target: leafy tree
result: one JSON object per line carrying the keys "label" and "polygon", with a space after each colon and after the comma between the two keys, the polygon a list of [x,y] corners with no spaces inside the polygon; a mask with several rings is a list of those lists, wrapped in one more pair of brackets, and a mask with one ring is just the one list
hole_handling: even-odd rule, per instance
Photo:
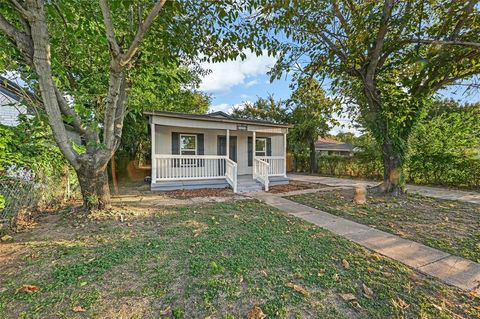
{"label": "leafy tree", "polygon": [[233,109],[232,116],[237,118],[252,119],[268,121],[278,123],[289,123],[289,117],[288,110],[283,100],[275,100],[273,94],[269,94],[266,98],[259,98],[253,103],[248,102],[241,106]]}
{"label": "leafy tree", "polygon": [[289,137],[289,149],[293,151],[297,155],[303,154],[308,148],[310,166],[312,172],[316,172],[316,162],[315,143],[319,136],[325,136],[330,129],[330,125],[337,122],[331,117],[335,111],[339,111],[336,102],[326,96],[319,82],[311,78],[302,78],[295,83],[294,90],[290,98],[286,101],[276,101],[271,93],[266,99],[260,98],[252,104],[248,103],[241,108],[234,109],[232,116],[240,118],[257,119],[279,123],[293,124],[295,126],[290,130]]}
{"label": "leafy tree", "polygon": [[274,77],[286,72],[293,72],[310,75],[320,79],[331,77],[333,89],[354,102],[349,104],[351,113],[369,130],[381,148],[384,168],[384,180],[378,189],[395,194],[402,193],[402,171],[408,147],[408,140],[414,128],[430,103],[432,95],[441,88],[478,75],[480,70],[480,45],[478,38],[480,27],[477,0],[450,1],[444,0],[426,1],[422,0],[402,1],[389,0],[377,1],[361,1],[336,0],[332,1],[270,1],[264,5],[257,22],[267,29],[272,28],[285,35],[281,40],[272,41],[273,45],[283,52],[273,73]]}
{"label": "leafy tree", "polygon": [[317,164],[315,147],[315,143],[319,137],[325,137],[330,129],[330,125],[336,123],[333,117],[334,113],[339,111],[339,107],[337,103],[326,95],[319,82],[312,78],[301,78],[298,81],[290,99],[287,103],[292,110],[291,115],[294,126],[291,132],[292,139],[296,141],[296,145],[306,144],[309,150],[310,171],[313,173],[317,171]]}
{"label": "leafy tree", "polygon": [[[149,86],[148,79],[154,83],[159,80],[158,71],[177,72],[168,65],[189,65],[202,54],[204,60],[221,61],[239,56],[245,57],[244,49],[259,50],[248,44],[254,36],[248,23],[238,15],[242,12],[247,12],[245,3],[232,0],[211,2],[190,0],[180,1],[150,1],[144,0],[128,1],[80,0],[74,1],[11,0],[0,3],[0,70],[17,70],[30,87],[41,95],[41,104],[46,111],[53,136],[62,153],[75,170],[81,187],[85,209],[109,207],[110,199],[106,170],[107,163],[120,144],[126,111],[130,99],[150,94],[142,88],[154,89],[155,85]],[[81,135],[83,143],[82,148],[74,147],[67,135],[66,125],[70,125]]]}

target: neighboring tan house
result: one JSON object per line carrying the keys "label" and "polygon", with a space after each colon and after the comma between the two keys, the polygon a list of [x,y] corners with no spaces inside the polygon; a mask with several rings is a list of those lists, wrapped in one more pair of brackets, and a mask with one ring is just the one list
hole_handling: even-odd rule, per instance
{"label": "neighboring tan house", "polygon": [[319,138],[315,143],[315,150],[320,156],[331,155],[350,156],[354,154],[354,148],[353,144],[340,142],[329,138]]}
{"label": "neighboring tan house", "polygon": [[235,119],[223,112],[217,112],[205,115],[153,111],[144,113],[149,117],[152,145],[151,190],[164,190],[207,188],[221,188],[230,187],[237,192],[266,190],[272,185],[289,183],[286,173],[286,144],[289,125],[279,124],[255,120]]}

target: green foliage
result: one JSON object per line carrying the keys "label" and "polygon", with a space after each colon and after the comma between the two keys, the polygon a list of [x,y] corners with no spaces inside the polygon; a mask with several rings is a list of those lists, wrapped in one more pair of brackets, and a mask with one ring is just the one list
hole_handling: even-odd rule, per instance
{"label": "green foliage", "polygon": [[[331,79],[332,89],[345,98],[345,103],[354,119],[367,128],[381,148],[387,173],[400,172],[408,150],[408,139],[430,103],[433,94],[447,85],[474,78],[480,73],[480,52],[478,48],[478,35],[480,28],[478,21],[478,6],[472,1],[448,1],[444,0],[426,1],[339,1],[298,1],[293,5],[288,1],[272,1],[265,5],[263,14],[266,18],[257,22],[263,26],[286,34],[277,47],[282,53],[272,73],[272,78],[279,78],[283,73],[292,72],[297,76],[310,75],[320,80]],[[466,41],[472,45],[460,45],[455,41]]]}
{"label": "green foliage", "polygon": [[[480,188],[480,109],[478,104],[468,105],[463,105],[451,100],[436,100],[423,120],[419,122],[409,141],[409,155],[405,160],[405,181],[418,184],[431,184],[473,188]],[[318,156],[318,172],[322,174],[371,178],[380,178],[382,174],[382,159],[380,150],[370,134],[365,134],[352,140],[358,151],[351,157],[329,156]]]}
{"label": "green foliage", "polygon": [[253,103],[245,103],[242,108],[234,108],[232,114],[233,117],[246,119],[257,120],[262,120],[277,123],[291,123],[291,119],[285,101],[279,100],[275,100],[273,94],[269,94],[266,98],[259,98]]}
{"label": "green foliage", "polygon": [[125,152],[130,158],[135,157],[140,159],[146,157],[150,152],[150,141],[149,126],[143,113],[145,111],[168,111],[203,114],[207,112],[211,101],[211,97],[197,90],[200,82],[200,74],[204,71],[171,65],[161,71],[157,71],[155,76],[146,76],[141,78],[135,87],[130,90],[131,94],[129,100],[130,109],[125,118],[121,142],[119,149],[120,152]]}
{"label": "green foliage", "polygon": [[326,136],[331,127],[331,125],[337,123],[333,118],[333,114],[339,110],[338,102],[328,97],[318,81],[312,78],[300,78],[297,83],[291,97],[287,103],[292,110],[291,114],[293,127],[291,134],[296,143],[306,143],[308,147],[317,140],[319,136]]}
{"label": "green foliage", "polygon": [[292,124],[293,128],[289,129],[288,142],[288,146],[289,150],[294,152],[296,168],[300,170],[311,165],[305,162],[311,152],[313,144],[319,136],[325,136],[329,130],[332,124],[337,123],[332,114],[339,111],[339,105],[336,101],[328,97],[318,81],[312,78],[300,78],[291,86],[294,90],[290,98],[286,101],[276,101],[273,95],[269,95],[266,99],[260,97],[254,104],[248,103],[241,108],[234,109],[232,116],[239,118],[255,119],[268,121],[279,123]]}
{"label": "green foliage", "polygon": [[421,123],[410,140],[410,153],[407,164],[409,180],[416,183],[427,183],[457,186],[480,187],[480,104],[462,106],[451,101],[438,101],[433,107],[427,120]]}
{"label": "green foliage", "polygon": [[[133,114],[129,120],[133,122],[132,116],[138,120],[142,110],[149,109],[173,110],[202,113],[209,101],[208,97],[195,91],[190,85],[193,78],[203,73],[198,63],[203,60],[222,61],[239,57],[246,58],[243,50],[250,49],[259,54],[263,51],[253,46],[254,27],[239,13],[247,13],[259,6],[256,0],[249,7],[244,3],[232,0],[220,1],[188,1],[167,1],[140,46],[135,59],[127,69],[129,99],[128,108]],[[64,2],[45,2],[45,8],[48,21],[53,74],[60,91],[69,96],[75,110],[80,116],[84,125],[101,133],[108,87],[109,71],[109,54],[103,19],[98,1],[77,0]],[[126,52],[137,30],[139,22],[145,19],[152,6],[152,1],[146,0],[134,1],[110,1],[109,5],[117,39],[122,51]],[[16,70],[34,92],[38,92],[37,76],[11,44],[10,40],[0,31],[0,70]],[[12,5],[1,3],[0,14],[5,15],[10,22],[21,28],[22,24]],[[65,117],[67,123],[72,120]]]}
{"label": "green foliage", "polygon": [[[49,128],[36,117],[29,119],[23,116],[18,127],[11,127],[0,125],[0,178],[2,182],[0,189],[3,205],[10,210],[2,213],[9,215],[15,214],[18,207],[26,207],[32,204],[41,205],[49,205],[64,200],[67,193],[68,184],[76,180],[74,174],[53,141]],[[15,176],[15,172],[23,171],[33,175],[34,186],[28,185],[22,178],[10,177],[8,170]]]}

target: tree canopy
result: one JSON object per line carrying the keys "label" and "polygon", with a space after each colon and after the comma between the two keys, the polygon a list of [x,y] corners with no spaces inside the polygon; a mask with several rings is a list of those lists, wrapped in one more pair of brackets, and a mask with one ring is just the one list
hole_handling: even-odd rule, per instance
{"label": "tree canopy", "polygon": [[463,80],[471,80],[477,76],[480,70],[480,45],[477,40],[480,29],[477,0],[449,1],[444,0],[426,1],[357,1],[340,0],[336,1],[303,1],[293,4],[289,2],[271,1],[263,7],[262,15],[257,22],[284,35],[280,41],[273,41],[272,45],[282,52],[272,76],[277,77],[286,72],[312,76],[320,80],[331,79],[334,91],[345,97],[351,112],[372,134],[382,149],[385,171],[382,189],[396,193],[401,191],[401,172],[406,153],[409,136],[430,103],[432,95],[440,89]]}

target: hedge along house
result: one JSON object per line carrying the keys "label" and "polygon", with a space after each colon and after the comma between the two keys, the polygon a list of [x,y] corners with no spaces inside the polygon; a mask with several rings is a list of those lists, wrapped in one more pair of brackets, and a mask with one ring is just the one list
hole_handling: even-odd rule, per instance
{"label": "hedge along house", "polygon": [[272,185],[289,183],[286,174],[286,152],[288,125],[255,120],[235,119],[223,112],[217,112],[206,115],[153,111],[144,113],[149,117],[152,147],[151,164],[151,189],[161,191],[180,189],[209,188],[220,188],[231,187],[236,192],[267,190]]}

